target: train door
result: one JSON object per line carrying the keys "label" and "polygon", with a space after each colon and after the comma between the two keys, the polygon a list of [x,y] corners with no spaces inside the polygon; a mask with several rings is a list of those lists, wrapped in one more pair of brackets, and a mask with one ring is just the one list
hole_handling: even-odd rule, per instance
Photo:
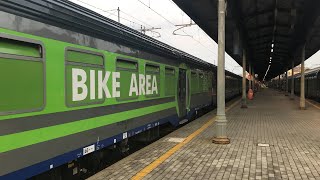
{"label": "train door", "polygon": [[186,116],[186,105],[187,91],[187,87],[186,70],[184,69],[179,69],[178,89],[178,103],[179,107],[180,117],[182,117]]}

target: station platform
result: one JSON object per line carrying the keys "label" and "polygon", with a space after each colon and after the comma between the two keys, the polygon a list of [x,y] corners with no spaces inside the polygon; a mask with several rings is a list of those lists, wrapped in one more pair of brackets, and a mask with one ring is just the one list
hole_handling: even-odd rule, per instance
{"label": "station platform", "polygon": [[92,180],[113,179],[320,179],[320,105],[314,102],[307,101],[307,110],[299,110],[299,99],[297,96],[293,102],[283,93],[270,89],[264,89],[256,94],[254,100],[248,101],[248,109],[241,109],[239,98],[227,104],[227,117],[228,121],[227,130],[231,143],[227,145],[219,145],[211,143],[214,135],[214,122],[215,110],[193,121],[144,148],[121,160],[93,176],[88,179]]}

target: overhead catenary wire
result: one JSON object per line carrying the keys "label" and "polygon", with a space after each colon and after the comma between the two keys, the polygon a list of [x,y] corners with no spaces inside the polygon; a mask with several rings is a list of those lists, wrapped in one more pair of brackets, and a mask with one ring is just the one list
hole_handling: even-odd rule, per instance
{"label": "overhead catenary wire", "polygon": [[[121,13],[122,13],[142,23],[142,24],[135,22],[123,17],[121,17],[119,18],[133,24],[133,26],[136,25],[140,26],[138,27],[149,26],[151,29],[153,26],[133,16],[128,13],[127,13],[122,10],[121,9]],[[117,9],[105,10],[101,8],[95,6],[91,4],[84,2],[81,0],[74,0],[77,1],[93,8],[99,10],[103,12],[108,13],[108,16],[105,17],[114,16],[119,17],[115,14],[117,13]],[[172,45],[173,46],[172,42],[169,42],[165,39],[161,39],[167,43]],[[116,12],[110,13],[111,11],[115,11]],[[169,37],[168,39],[170,39]]]}
{"label": "overhead catenary wire", "polygon": [[126,15],[136,20],[145,25],[149,26],[150,28],[153,27],[153,26],[135,17],[127,13],[122,10],[121,12]]}
{"label": "overhead catenary wire", "polygon": [[[118,9],[106,10],[103,9],[90,4],[82,1],[83,0],[76,0],[76,1],[80,2],[89,6],[97,9],[103,12],[105,12],[109,14],[109,16],[117,16],[114,14],[109,12],[109,11],[113,11]],[[142,21],[137,18],[133,17],[133,16],[126,13],[122,10],[121,12],[137,20],[144,24],[140,24],[125,18],[121,17],[119,18],[125,20],[134,24],[138,24],[136,25],[142,26],[146,25],[152,27],[151,25]],[[156,11],[146,4],[140,0],[138,0],[139,2],[148,8],[159,16],[166,20],[168,22],[172,25],[175,26],[175,24]],[[217,56],[217,54],[209,49],[209,48],[204,45],[199,41],[194,38],[188,34],[183,30],[182,31],[187,35],[191,37],[189,38],[191,38],[202,46],[209,50],[211,52],[216,56]]]}
{"label": "overhead catenary wire", "polygon": [[[170,24],[174,26],[176,26],[175,24],[165,17],[160,13],[155,10],[140,0],[136,0],[146,7],[162,18],[168,22]],[[198,43],[212,53],[217,57],[217,54],[202,43],[187,33],[183,30],[182,31],[192,39]],[[215,63],[215,58],[214,60],[214,65]],[[227,60],[226,62],[228,63]]]}
{"label": "overhead catenary wire", "polygon": [[[127,13],[122,10],[121,9],[121,13],[122,13],[140,22],[140,23],[137,23],[128,19],[121,17],[119,18],[121,19],[131,23],[134,25],[135,24],[141,27],[145,26],[145,25],[150,27],[151,29],[153,26],[133,16],[128,13]],[[85,2],[81,0],[74,0],[80,2],[86,5],[99,10],[103,12],[108,13],[108,16],[107,17],[112,16],[116,16],[118,15],[114,15],[117,13],[117,9],[105,10],[101,8],[95,6],[91,4]],[[172,42],[169,42],[165,39],[161,39],[164,41],[169,44],[173,45]],[[111,13],[109,12],[114,11],[116,12]],[[140,24],[141,22],[143,24]],[[168,39],[170,39],[169,37]]]}
{"label": "overhead catenary wire", "polygon": [[[74,0],[80,2],[86,5],[99,10],[101,11],[110,14],[106,17],[113,16],[118,16],[114,14],[118,13],[117,12],[117,9],[105,10],[101,8],[95,6],[85,2],[81,0]],[[124,20],[129,22],[140,26],[145,26],[142,24],[140,24],[136,22],[130,20],[126,18],[120,17],[120,19]],[[113,13],[109,12],[111,11],[116,11]],[[121,13],[125,13],[122,11],[121,9]]]}
{"label": "overhead catenary wire", "polygon": [[[126,16],[130,17],[135,20],[141,22],[139,23],[138,23],[123,17],[120,17],[120,19],[127,21],[133,24],[134,27],[134,25],[143,26],[148,26],[152,28],[153,26],[133,16],[128,13],[127,13],[122,10],[121,9],[121,13],[126,15]],[[86,5],[101,11],[107,13],[109,17],[110,16],[118,16],[116,15],[115,14],[117,9],[105,10],[101,8],[95,6],[91,4],[85,2],[81,0],[74,0],[80,2]],[[149,6],[144,3],[140,0],[138,0],[139,2],[155,13],[159,16],[164,19],[172,25],[175,26],[175,24],[161,14],[156,11]],[[210,52],[214,54],[215,57],[217,57],[217,54],[206,46],[201,42],[191,36],[183,30],[184,33],[189,35],[191,39],[192,39],[200,45],[205,48]],[[160,38],[167,43],[172,45],[174,46],[176,46],[171,43],[173,42],[168,42],[166,39]],[[214,57],[213,61],[214,60],[213,64],[216,64],[216,60]],[[167,38],[170,39],[168,35],[164,32]],[[226,62],[227,64],[232,65],[227,60]],[[114,13],[110,13],[113,11],[115,11]]]}
{"label": "overhead catenary wire", "polygon": [[[217,57],[217,54],[209,49],[208,47],[201,43],[202,42],[196,39],[192,36],[191,36],[188,34],[182,29],[183,32],[195,41],[199,43],[199,44],[207,49],[211,52]],[[229,62],[230,61],[225,61],[228,65],[233,66],[235,66]],[[178,6],[173,2],[171,1],[173,0],[169,0],[169,2],[176,6]],[[211,38],[210,37],[209,42],[213,42]],[[214,58],[214,64],[216,63]],[[141,0],[137,0],[140,2],[141,2]],[[200,29],[199,25],[198,28]],[[169,23],[172,24],[172,23],[173,22]],[[199,30],[198,33],[199,35]],[[208,37],[210,36],[205,36]],[[213,45],[215,45],[214,43]]]}
{"label": "overhead catenary wire", "polygon": [[[172,0],[168,0],[170,3],[177,7],[178,7]],[[199,40],[200,40],[200,38],[199,29],[201,29],[198,25],[198,29],[199,27],[197,34],[198,32]],[[228,62],[229,61],[224,61],[227,63],[232,66],[234,66]],[[190,37],[197,41],[196,39],[191,36]],[[214,54],[217,56],[217,55],[215,52]],[[214,41],[210,41],[208,42],[212,42]],[[186,31],[181,30],[184,32]],[[199,42],[200,43],[202,42],[199,41]],[[184,13],[183,10],[182,12]],[[213,45],[215,45],[214,43]]]}

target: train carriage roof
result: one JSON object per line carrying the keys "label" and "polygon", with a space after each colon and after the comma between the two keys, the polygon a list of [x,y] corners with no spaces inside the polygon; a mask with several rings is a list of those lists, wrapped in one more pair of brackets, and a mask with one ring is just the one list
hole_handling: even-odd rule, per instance
{"label": "train carriage roof", "polygon": [[[320,67],[318,67],[313,69],[312,69],[305,72],[305,76],[307,77],[312,76],[317,76],[320,72]],[[300,78],[301,76],[300,72],[299,74],[294,75],[295,78]]]}

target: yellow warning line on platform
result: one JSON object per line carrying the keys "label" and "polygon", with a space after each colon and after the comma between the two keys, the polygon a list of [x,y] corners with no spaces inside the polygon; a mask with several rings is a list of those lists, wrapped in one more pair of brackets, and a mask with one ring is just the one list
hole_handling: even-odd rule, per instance
{"label": "yellow warning line on platform", "polygon": [[315,108],[320,109],[320,107],[317,105],[313,103],[308,100],[305,101],[310,104],[315,107]]}
{"label": "yellow warning line on platform", "polygon": [[[147,175],[153,170],[177,151],[183,147],[183,146],[189,142],[194,138],[197,136],[211,125],[214,123],[216,115],[213,118],[209,120],[202,126],[191,134],[183,141],[176,145],[150,164],[143,169],[139,171],[136,175],[131,178],[133,180],[139,180],[143,178]],[[232,104],[228,107],[226,108],[226,112],[228,111],[233,107],[241,101],[239,100],[238,100]]]}

